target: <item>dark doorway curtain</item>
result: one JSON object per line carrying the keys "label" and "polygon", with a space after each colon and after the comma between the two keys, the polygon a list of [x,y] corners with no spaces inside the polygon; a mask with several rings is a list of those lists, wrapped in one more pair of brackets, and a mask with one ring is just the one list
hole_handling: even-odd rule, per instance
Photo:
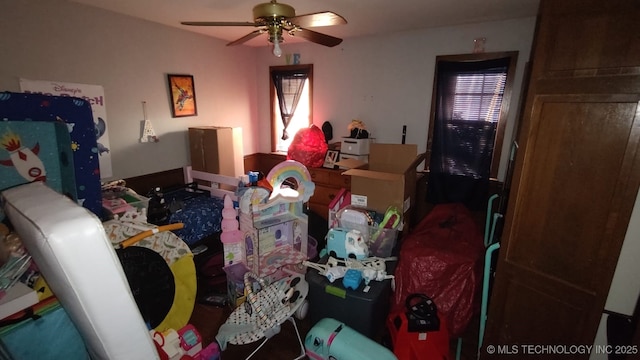
{"label": "dark doorway curtain", "polygon": [[282,139],[286,141],[289,137],[287,132],[287,128],[290,122],[293,117],[305,83],[309,75],[309,71],[306,69],[298,69],[300,70],[280,71],[275,71],[271,73],[272,80],[275,88],[282,120],[284,126],[283,129]]}
{"label": "dark doorway curtain", "polygon": [[471,62],[455,62],[441,61],[437,64],[436,109],[432,141],[427,197],[427,201],[433,204],[459,202],[474,210],[482,210],[486,205],[489,186],[491,164],[497,127],[502,97],[501,93],[498,97],[490,93],[496,89],[496,78],[507,73],[509,58]]}

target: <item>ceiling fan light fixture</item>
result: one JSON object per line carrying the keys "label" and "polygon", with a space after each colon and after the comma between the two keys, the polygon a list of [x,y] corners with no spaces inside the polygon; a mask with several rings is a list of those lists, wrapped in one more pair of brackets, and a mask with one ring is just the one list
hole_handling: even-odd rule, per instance
{"label": "ceiling fan light fixture", "polygon": [[274,56],[279,57],[283,56],[282,55],[282,51],[280,47],[280,40],[279,42],[276,38],[273,42],[273,52]]}
{"label": "ceiling fan light fixture", "polygon": [[296,16],[294,8],[286,4],[278,3],[274,0],[269,3],[264,3],[256,5],[253,9],[253,16],[256,23],[262,19],[267,19],[271,18],[275,19],[286,18],[291,18]]}
{"label": "ceiling fan light fixture", "polygon": [[280,44],[284,41],[282,35],[282,28],[279,26],[275,25],[271,25],[268,29],[269,35],[269,39],[268,39],[273,45],[273,53],[276,57],[280,57],[282,55],[282,51],[280,47]]}
{"label": "ceiling fan light fixture", "polygon": [[308,29],[309,27],[347,24],[346,19],[339,15],[330,11],[319,12],[297,15],[293,7],[289,5],[279,3],[275,0],[271,0],[267,3],[261,3],[253,7],[254,22],[226,21],[194,21],[180,22],[184,25],[195,26],[250,26],[259,28],[242,37],[227,44],[227,46],[233,46],[243,44],[261,34],[268,33],[268,41],[274,45],[274,54],[281,54],[280,44],[284,41],[282,35],[285,30],[291,36],[297,34],[299,38],[329,47],[333,47],[341,43],[342,39]]}

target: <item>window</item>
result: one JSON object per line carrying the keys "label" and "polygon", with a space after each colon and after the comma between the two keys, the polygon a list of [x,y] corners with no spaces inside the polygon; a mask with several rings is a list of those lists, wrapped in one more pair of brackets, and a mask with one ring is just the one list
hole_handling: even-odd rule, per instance
{"label": "window", "polygon": [[[432,103],[434,107],[430,121],[427,148],[430,153],[428,158],[430,170],[475,177],[497,177],[509,103],[517,56],[517,52],[449,56],[441,56],[436,59],[436,78],[434,86],[434,97]],[[434,155],[439,155],[441,159],[434,159]]]}
{"label": "window", "polygon": [[455,84],[453,98],[453,119],[467,121],[484,121],[494,123],[498,123],[506,79],[506,72],[503,67],[494,72],[486,72],[462,74],[455,76]]}
{"label": "window", "polygon": [[428,187],[428,201],[434,203],[461,202],[473,209],[486,207],[486,197],[490,180],[497,177],[514,74],[517,52],[502,53],[462,55],[437,57],[432,106],[427,145],[427,164],[430,172]]}
{"label": "window", "polygon": [[291,66],[278,66],[270,67],[271,121],[272,143],[272,151],[283,152],[287,152],[288,148],[296,133],[300,129],[309,127],[312,123],[312,95],[313,73],[313,65],[295,65]]}

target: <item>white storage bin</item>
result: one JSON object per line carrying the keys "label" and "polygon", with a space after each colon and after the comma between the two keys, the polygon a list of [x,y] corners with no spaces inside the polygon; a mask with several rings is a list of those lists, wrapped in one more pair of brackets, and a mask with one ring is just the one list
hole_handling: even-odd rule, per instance
{"label": "white storage bin", "polygon": [[[358,155],[346,154],[340,153],[339,157],[339,161],[341,161],[347,159],[353,159],[361,161],[365,162],[363,163],[368,163],[369,155]],[[338,167],[341,169],[348,169],[348,167],[340,166]]]}
{"label": "white storage bin", "polygon": [[370,138],[363,139],[347,138],[342,138],[340,151],[345,154],[358,155],[368,155],[369,153],[370,143],[374,140]]}
{"label": "white storage bin", "polygon": [[[360,223],[355,223],[342,219],[343,220],[336,219],[339,211],[331,210],[329,212],[329,223],[338,224],[338,227],[350,230],[357,230],[362,233],[369,247],[370,256],[382,257],[383,258],[390,257],[397,241],[398,229],[390,229],[382,228],[378,226],[364,225]],[[358,207],[349,206],[355,209]]]}

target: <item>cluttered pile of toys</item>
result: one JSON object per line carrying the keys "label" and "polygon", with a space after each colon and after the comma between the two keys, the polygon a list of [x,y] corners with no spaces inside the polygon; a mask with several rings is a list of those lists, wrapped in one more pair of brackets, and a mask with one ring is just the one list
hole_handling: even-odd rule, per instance
{"label": "cluttered pile of toys", "polygon": [[397,207],[391,206],[382,214],[373,210],[347,204],[349,193],[341,194],[343,202],[330,211],[329,218],[329,228],[326,239],[326,247],[320,253],[320,257],[329,256],[328,261],[324,264],[313,263],[308,261],[304,262],[306,266],[318,270],[320,274],[326,276],[331,283],[338,279],[342,279],[345,288],[357,289],[363,281],[367,286],[371,280],[380,281],[394,277],[387,274],[385,261],[397,260],[392,254],[402,222],[402,213]]}
{"label": "cluttered pile of toys", "polygon": [[[320,258],[318,262],[305,261],[303,264],[332,283],[319,292],[323,294],[331,288],[338,292],[345,291],[340,297],[325,297],[316,293],[314,300],[324,308],[314,307],[315,311],[320,311],[320,318],[310,330],[305,339],[306,355],[314,359],[330,359],[334,358],[355,359],[396,359],[395,355],[388,349],[368,336],[362,329],[374,323],[361,320],[384,306],[386,295],[382,289],[390,285],[381,283],[393,278],[388,269],[388,264],[397,261],[397,257],[392,256],[399,231],[402,225],[402,213],[396,207],[390,206],[383,214],[373,210],[351,205],[349,191],[342,191],[330,206],[329,221],[329,228],[326,239],[326,247],[320,251]],[[358,314],[353,317],[342,312],[323,309],[326,307],[349,308],[349,313]],[[308,274],[313,289],[318,287],[318,276]],[[344,290],[333,285],[341,284]],[[373,334],[374,329],[368,329]]]}
{"label": "cluttered pile of toys", "polygon": [[219,360],[220,354],[218,344],[214,342],[203,348],[202,339],[199,333],[193,325],[189,324],[179,330],[169,329],[163,332],[155,330],[150,330],[150,334],[153,340],[161,360]]}
{"label": "cluttered pile of toys", "polygon": [[[380,212],[351,203],[351,193],[343,188],[329,206],[329,232],[327,236],[327,253],[343,258],[353,258],[362,259],[368,256],[389,257],[394,249],[398,234],[402,230],[403,224],[402,212],[398,207],[391,205],[384,212]],[[343,237],[339,234],[349,234],[361,237],[364,243],[358,246],[359,249],[351,249],[347,251],[337,244],[332,241]]]}
{"label": "cluttered pile of toys", "polygon": [[363,281],[367,286],[372,280],[379,281],[393,278],[393,275],[387,274],[385,261],[396,261],[395,257],[384,258],[372,257],[361,260],[353,259],[337,259],[333,257],[329,257],[326,264],[322,264],[306,261],[302,264],[310,268],[316,269],[321,275],[326,276],[328,280],[332,283],[339,279],[342,279],[342,284],[345,288],[354,290],[358,289]]}

